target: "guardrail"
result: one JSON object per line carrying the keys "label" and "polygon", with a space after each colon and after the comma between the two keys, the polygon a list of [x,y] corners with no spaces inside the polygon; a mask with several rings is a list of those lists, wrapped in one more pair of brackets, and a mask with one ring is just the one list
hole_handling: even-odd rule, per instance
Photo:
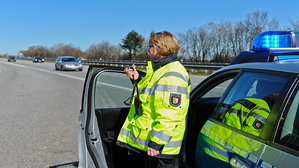
{"label": "guardrail", "polygon": [[[85,64],[101,65],[114,66],[122,66],[122,67],[134,64],[143,68],[143,67],[147,66],[147,61],[138,61],[120,60],[101,60],[93,59],[89,59],[87,60],[82,60],[82,63]],[[209,63],[191,62],[181,62],[183,66],[187,69],[189,69],[193,72],[194,69],[199,70],[217,70],[229,65],[229,63]],[[45,61],[54,61],[57,59],[48,58],[44,58]],[[28,60],[32,60],[32,58],[23,58],[17,57],[17,59]]]}
{"label": "guardrail", "polygon": [[[208,63],[190,62],[182,62],[182,65],[185,66],[186,69],[196,69],[213,70],[217,70],[229,65],[229,63]],[[82,61],[82,63],[87,64],[97,64],[108,65],[112,66],[125,65],[125,66],[134,64],[137,66],[147,66],[147,61],[123,61],[125,60],[119,61],[115,61],[95,60],[89,59],[91,60],[86,60]]]}

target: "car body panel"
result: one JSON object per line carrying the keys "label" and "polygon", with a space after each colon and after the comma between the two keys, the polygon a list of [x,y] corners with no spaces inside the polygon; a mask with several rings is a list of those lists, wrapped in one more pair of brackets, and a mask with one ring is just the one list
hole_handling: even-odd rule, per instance
{"label": "car body panel", "polygon": [[[228,167],[228,168],[232,167],[230,163],[218,163],[212,158],[213,165],[207,165],[203,164],[209,159],[203,152],[204,147],[207,145],[203,138],[208,138],[221,146],[227,150],[223,151],[223,155],[228,155],[230,159],[230,162],[234,162],[245,163],[249,167],[256,167],[259,162],[259,159],[263,152],[265,147],[265,141],[261,142],[243,135],[236,130],[227,127],[214,121],[208,120],[203,127],[200,132],[197,143],[196,152],[196,166],[194,167],[204,167],[208,166],[219,167]],[[227,133],[232,135],[226,139],[222,139],[215,134],[211,133],[210,131],[213,127],[217,127],[217,129],[221,130],[225,130]],[[240,146],[245,144],[243,143],[248,143],[254,147],[247,150],[243,150]],[[235,139],[238,139],[237,144]]]}
{"label": "car body panel", "polygon": [[299,163],[299,157],[291,154],[279,149],[280,148],[282,148],[283,147],[276,144],[273,144],[269,143],[269,145],[267,145],[262,155],[261,156],[260,161],[259,163],[260,167],[266,167],[264,168],[273,167],[297,167]]}

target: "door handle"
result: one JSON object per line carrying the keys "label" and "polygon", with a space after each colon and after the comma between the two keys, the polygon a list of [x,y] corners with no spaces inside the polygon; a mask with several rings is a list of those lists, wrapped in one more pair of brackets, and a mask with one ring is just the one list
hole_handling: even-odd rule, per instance
{"label": "door handle", "polygon": [[234,168],[248,168],[250,167],[243,162],[238,159],[239,158],[233,157],[230,161],[230,165]]}

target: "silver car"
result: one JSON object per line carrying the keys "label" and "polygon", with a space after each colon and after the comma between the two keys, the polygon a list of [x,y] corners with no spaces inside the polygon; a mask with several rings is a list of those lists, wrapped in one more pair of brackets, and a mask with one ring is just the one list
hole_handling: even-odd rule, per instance
{"label": "silver car", "polygon": [[55,64],[55,69],[58,70],[62,71],[67,70],[77,70],[81,71],[83,70],[83,66],[82,63],[79,62],[75,57],[71,56],[60,56],[56,59]]}

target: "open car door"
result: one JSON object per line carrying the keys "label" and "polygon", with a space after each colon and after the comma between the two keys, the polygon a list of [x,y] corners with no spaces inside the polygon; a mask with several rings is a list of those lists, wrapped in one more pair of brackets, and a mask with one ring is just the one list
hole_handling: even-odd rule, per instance
{"label": "open car door", "polygon": [[[87,73],[83,90],[82,101],[78,124],[79,161],[79,167],[84,168],[91,168],[95,167],[98,168],[131,167],[142,167],[143,163],[143,159],[141,155],[131,153],[125,148],[116,145],[116,141],[120,130],[128,114],[130,106],[127,106],[123,103],[132,95],[133,86],[132,81],[127,77],[123,67],[115,67],[96,65],[90,65]],[[145,72],[138,71],[141,76],[145,76]]]}

